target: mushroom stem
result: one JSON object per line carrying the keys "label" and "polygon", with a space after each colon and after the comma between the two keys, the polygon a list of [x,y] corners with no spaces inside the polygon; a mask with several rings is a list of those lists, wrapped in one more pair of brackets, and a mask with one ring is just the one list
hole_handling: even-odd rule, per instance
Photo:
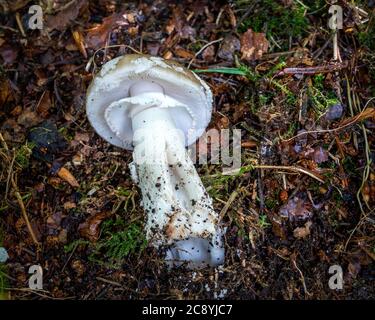
{"label": "mushroom stem", "polygon": [[134,148],[133,152],[132,175],[134,180],[139,186],[142,192],[142,204],[147,214],[146,233],[148,239],[157,247],[170,245],[167,255],[167,260],[175,264],[174,260],[187,261],[189,266],[193,268],[209,265],[217,265],[222,263],[224,258],[224,250],[221,243],[221,233],[218,227],[218,215],[213,209],[211,199],[205,189],[185,148],[185,135],[176,126],[167,106],[171,98],[164,96],[158,85],[146,84],[142,83],[129,89],[131,97],[109,105],[106,116],[110,126],[111,114],[118,107],[125,103],[130,103],[134,105],[130,110],[130,115],[134,132],[133,141]]}

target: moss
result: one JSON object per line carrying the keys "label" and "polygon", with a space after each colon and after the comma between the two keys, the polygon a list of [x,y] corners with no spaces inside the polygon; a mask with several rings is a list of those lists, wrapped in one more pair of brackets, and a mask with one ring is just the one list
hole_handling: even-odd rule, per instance
{"label": "moss", "polygon": [[[114,220],[110,220],[103,223],[102,234],[103,234],[102,238],[95,246],[93,254],[90,256],[90,260],[94,261],[98,261],[102,260],[103,254],[107,262],[114,267],[119,267],[123,259],[130,255],[142,252],[147,246],[147,241],[145,237],[143,228],[139,224],[135,222],[124,227],[125,222],[121,219]],[[118,232],[117,227],[122,230]]]}
{"label": "moss", "polygon": [[27,142],[19,148],[16,152],[15,160],[18,165],[23,169],[26,169],[29,165],[29,160],[32,153],[32,150],[35,146],[35,144],[31,142]]}
{"label": "moss", "polygon": [[261,215],[260,217],[259,215],[258,225],[262,228],[266,228],[270,226],[271,225],[268,221],[267,223],[267,219],[268,219],[266,215]]}
{"label": "moss", "polygon": [[[280,43],[285,50],[288,46],[288,40],[290,36],[295,37],[300,37],[306,35],[309,24],[309,22],[305,15],[306,10],[299,2],[294,2],[294,4],[287,8],[280,1],[270,0],[265,0],[255,7],[252,14],[242,22],[238,29],[239,32],[244,32],[250,28],[256,32],[265,32],[268,38],[272,37]],[[237,1],[237,6],[242,9],[245,9],[254,2],[250,1]]]}
{"label": "moss", "polygon": [[139,254],[147,247],[147,241],[145,237],[143,228],[139,223],[135,222],[128,224],[121,217],[116,219],[103,222],[102,227],[101,237],[98,242],[94,243],[81,239],[76,240],[64,247],[65,252],[68,253],[72,252],[79,246],[88,246],[89,255],[88,257],[89,261],[110,267],[119,268],[123,260],[130,255]]}

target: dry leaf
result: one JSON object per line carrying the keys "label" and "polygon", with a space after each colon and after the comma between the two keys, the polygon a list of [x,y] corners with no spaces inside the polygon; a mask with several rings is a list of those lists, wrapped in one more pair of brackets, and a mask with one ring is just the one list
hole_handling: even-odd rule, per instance
{"label": "dry leaf", "polygon": [[304,227],[299,227],[295,229],[293,233],[294,237],[299,239],[307,237],[309,234],[310,236],[310,228],[313,222],[309,221],[305,223]]}
{"label": "dry leaf", "polygon": [[105,212],[101,212],[97,214],[96,215],[89,218],[83,223],[79,224],[78,230],[81,236],[86,238],[93,242],[98,240],[99,236],[100,229],[100,225],[105,218],[107,217],[107,213]]}
{"label": "dry leaf", "polygon": [[51,102],[50,93],[47,89],[47,91],[44,91],[42,95],[36,108],[36,112],[42,117],[46,119],[49,113],[49,109],[51,108]]}
{"label": "dry leaf", "polygon": [[57,172],[58,177],[62,179],[68,183],[73,187],[79,187],[79,184],[75,178],[70,172],[69,170],[63,167]]}
{"label": "dry leaf", "polygon": [[234,59],[234,53],[240,50],[241,46],[240,40],[235,36],[233,35],[229,35],[224,38],[224,39],[222,43],[218,52],[218,57],[228,61],[233,61]]}
{"label": "dry leaf", "polygon": [[174,49],[174,53],[178,56],[185,59],[190,59],[194,58],[194,53],[185,49],[181,47],[177,47]]}
{"label": "dry leaf", "polygon": [[312,214],[310,210],[312,205],[308,202],[297,196],[294,197],[290,198],[287,203],[280,208],[279,213],[280,215],[284,217],[289,218],[289,220],[303,220],[310,217]]}
{"label": "dry leaf", "polygon": [[78,0],[73,2],[68,6],[59,12],[55,15],[48,15],[46,18],[46,25],[47,29],[52,30],[57,30],[61,31],[65,30],[67,26],[74,22],[79,15],[81,9],[86,3],[87,5],[87,0]]}
{"label": "dry leaf", "polygon": [[74,40],[76,45],[81,53],[86,60],[87,58],[87,53],[85,47],[84,39],[82,35],[79,31],[74,31],[72,32],[73,38]]}
{"label": "dry leaf", "polygon": [[104,46],[110,33],[117,25],[121,25],[128,24],[127,20],[124,17],[124,13],[115,13],[105,18],[104,17],[102,24],[90,29],[87,34],[85,38],[86,45],[90,48],[97,49]]}
{"label": "dry leaf", "polygon": [[257,33],[252,31],[252,29],[249,29],[242,35],[241,40],[241,51],[242,55],[241,59],[245,60],[250,61],[256,60],[261,58],[263,54],[267,52],[269,45],[268,41],[266,38],[264,33]]}
{"label": "dry leaf", "polygon": [[252,148],[257,147],[257,143],[256,141],[249,140],[241,142],[241,147],[246,148]]}

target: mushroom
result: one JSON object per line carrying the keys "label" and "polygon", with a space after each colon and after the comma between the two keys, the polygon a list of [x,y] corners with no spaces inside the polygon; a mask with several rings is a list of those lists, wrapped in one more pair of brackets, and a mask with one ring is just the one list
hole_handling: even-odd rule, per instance
{"label": "mushroom", "polygon": [[207,84],[192,72],[174,62],[151,56],[131,54],[118,57],[106,63],[94,78],[88,89],[86,107],[88,119],[98,134],[108,142],[118,147],[133,151],[133,161],[130,165],[131,177],[142,191],[142,205],[147,214],[146,237],[156,248],[166,248],[166,261],[169,266],[179,265],[185,261],[190,268],[199,268],[207,265],[216,266],[224,262],[224,249],[222,243],[222,230],[219,224],[218,215],[213,209],[212,200],[207,193],[185,148],[197,140],[205,130],[211,118],[212,102],[212,94]]}

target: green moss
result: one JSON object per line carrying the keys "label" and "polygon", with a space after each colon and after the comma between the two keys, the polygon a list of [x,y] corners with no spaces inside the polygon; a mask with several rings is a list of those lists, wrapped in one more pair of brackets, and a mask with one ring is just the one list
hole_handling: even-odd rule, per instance
{"label": "green moss", "polygon": [[267,223],[267,219],[268,219],[266,215],[261,215],[260,217],[259,215],[258,225],[262,228],[266,228],[271,225],[268,221]]}
{"label": "green moss", "polygon": [[123,260],[130,255],[139,254],[147,247],[147,241],[142,227],[139,223],[135,222],[128,224],[121,218],[114,219],[103,222],[102,227],[101,238],[95,243],[83,239],[79,239],[69,244],[64,247],[66,253],[72,252],[79,246],[88,246],[89,253],[88,260],[109,267],[117,268],[120,267]]}
{"label": "green moss", "polygon": [[35,146],[35,144],[30,142],[27,142],[19,148],[16,152],[15,160],[18,165],[23,169],[26,169],[29,165],[29,160],[32,153],[32,150]]}
{"label": "green moss", "polygon": [[[264,0],[254,7],[253,13],[242,22],[238,29],[239,32],[244,32],[250,28],[256,32],[265,32],[268,38],[272,37],[280,43],[285,50],[288,46],[288,40],[290,36],[294,37],[298,37],[306,35],[309,24],[308,20],[305,15],[306,8],[298,2],[294,2],[294,4],[287,8],[280,1],[270,0]],[[237,1],[237,7],[246,10],[247,7],[253,3],[253,1]]]}

